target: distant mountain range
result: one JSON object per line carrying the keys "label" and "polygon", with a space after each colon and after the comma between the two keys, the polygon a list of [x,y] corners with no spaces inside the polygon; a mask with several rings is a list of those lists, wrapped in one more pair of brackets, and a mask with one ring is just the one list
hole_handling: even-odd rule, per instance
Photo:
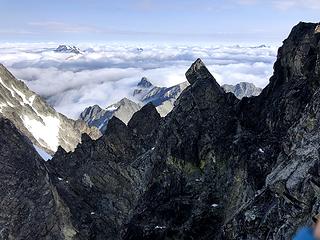
{"label": "distant mountain range", "polygon": [[60,45],[53,51],[60,53],[68,53],[81,54],[81,50],[75,46],[65,45]]}
{"label": "distant mountain range", "polygon": [[[91,106],[85,109],[80,115],[79,119],[85,121],[88,125],[97,127],[101,132],[105,132],[109,120],[114,116],[118,118],[127,124],[130,119],[136,111],[137,112],[144,104],[151,103],[155,106],[161,117],[164,117],[173,109],[175,102],[182,92],[184,90],[188,87],[189,83],[185,82],[171,87],[161,87],[155,86],[145,77],[143,77],[133,90],[132,97],[135,101],[125,98],[114,104],[104,109],[97,105]],[[227,92],[232,92],[236,97],[240,99],[244,97],[256,96],[261,93],[262,89],[255,86],[253,83],[242,82],[235,85],[222,85],[222,88]]]}
{"label": "distant mountain range", "polygon": [[135,112],[136,112],[141,109],[140,105],[126,98],[123,98],[123,99],[116,103],[111,105],[104,109],[97,105],[91,106],[87,108],[80,114],[80,118],[79,119],[84,121],[90,126],[94,126],[98,128],[101,132],[105,132],[107,125],[109,120],[114,116],[122,120],[123,122],[127,124]]}
{"label": "distant mountain range", "polygon": [[234,94],[238,99],[242,99],[244,97],[258,96],[262,91],[262,89],[257,87],[252,83],[245,82],[241,82],[235,85],[231,85],[225,84],[221,86],[225,91],[226,92],[230,92]]}
{"label": "distant mountain range", "polygon": [[165,116],[173,109],[174,103],[181,93],[188,85],[187,81],[171,87],[161,87],[155,86],[144,76],[137,85],[133,92],[134,99],[143,105],[151,102],[156,108],[159,113],[163,118]]}
{"label": "distant mountain range", "polygon": [[43,100],[40,96],[29,90],[27,86],[21,81],[17,80],[4,66],[0,64],[0,116],[7,118],[13,122],[15,126],[33,142],[33,144],[43,149],[47,152],[53,154],[57,149],[59,145],[67,151],[72,151],[77,145],[80,142],[82,133],[87,133],[94,139],[98,138],[100,135],[99,131],[95,128],[89,128],[85,122],[79,120],[77,121],[72,120],[57,112]]}

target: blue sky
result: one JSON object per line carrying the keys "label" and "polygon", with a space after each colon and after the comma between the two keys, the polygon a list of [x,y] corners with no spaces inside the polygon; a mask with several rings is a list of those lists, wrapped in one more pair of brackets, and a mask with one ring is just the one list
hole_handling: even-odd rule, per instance
{"label": "blue sky", "polygon": [[200,42],[223,43],[227,42],[238,43],[280,43],[288,34],[293,25],[301,21],[319,22],[320,0],[314,0],[185,0],[69,0],[30,0],[26,1],[16,0],[0,0],[1,7],[0,24],[0,42],[39,42],[47,41],[76,43],[77,42],[107,42],[111,41],[140,42]]}

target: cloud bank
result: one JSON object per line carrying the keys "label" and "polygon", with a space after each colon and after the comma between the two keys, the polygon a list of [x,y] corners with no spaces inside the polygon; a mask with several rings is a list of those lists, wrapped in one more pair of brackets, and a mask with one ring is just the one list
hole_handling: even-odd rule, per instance
{"label": "cloud bank", "polygon": [[272,65],[275,60],[277,47],[261,46],[188,46],[160,45],[106,44],[95,45],[85,44],[78,45],[84,51],[81,55],[58,53],[53,51],[58,44],[53,43],[39,44],[0,44],[0,62],[7,66],[17,78],[25,81],[29,88],[44,97],[55,109],[72,118],[77,118],[82,110],[89,105],[98,104],[105,107],[125,97],[131,98],[133,89],[143,76],[147,77],[157,86],[171,86],[186,81],[184,74],[194,60],[200,57],[206,64],[219,83],[235,84],[241,81],[251,82],[260,87],[264,87],[272,73]]}

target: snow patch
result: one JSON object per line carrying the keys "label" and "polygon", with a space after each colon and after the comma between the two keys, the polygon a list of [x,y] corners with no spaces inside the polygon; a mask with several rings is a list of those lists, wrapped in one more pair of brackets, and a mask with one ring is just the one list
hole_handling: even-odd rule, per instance
{"label": "snow patch", "polygon": [[[12,97],[16,98],[16,95],[20,96],[22,100],[24,105],[30,105],[32,107],[33,102],[36,96],[35,94],[30,97],[27,99],[26,95],[22,92],[13,86],[9,87],[5,84],[1,77],[0,78],[0,83],[11,93]],[[14,105],[10,103],[7,103],[9,106],[14,107]],[[22,105],[21,101],[20,104]]]}
{"label": "snow patch", "polygon": [[[24,115],[26,116],[22,116],[22,118],[24,125],[28,130],[40,144],[49,149],[55,152],[57,149],[59,145],[59,135],[60,121],[59,119],[55,117],[45,116],[39,116],[43,121],[42,123],[41,121],[34,119],[29,118],[31,117]],[[44,142],[45,144],[42,143]]]}
{"label": "snow patch", "polygon": [[154,230],[155,229],[165,229],[167,227],[165,226],[155,226]]}
{"label": "snow patch", "polygon": [[218,204],[212,204],[211,207],[215,208],[219,206]]}
{"label": "snow patch", "polygon": [[108,111],[114,111],[118,109],[118,108],[112,105],[109,107],[105,109]]}
{"label": "snow patch", "polygon": [[12,87],[13,91],[14,89],[15,94],[19,95],[22,99],[24,104],[26,105],[30,105],[31,106],[32,104],[26,97],[24,93],[17,89],[13,86]]}
{"label": "snow patch", "polygon": [[260,153],[264,153],[264,150],[262,148],[258,148],[260,149],[258,150]]}

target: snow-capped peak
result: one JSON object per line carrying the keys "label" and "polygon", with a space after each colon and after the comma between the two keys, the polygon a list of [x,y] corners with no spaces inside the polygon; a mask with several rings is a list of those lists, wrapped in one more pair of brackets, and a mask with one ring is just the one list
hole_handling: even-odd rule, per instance
{"label": "snow-capped peak", "polygon": [[81,54],[81,50],[75,46],[65,45],[59,45],[57,49],[53,50],[56,52],[63,53],[70,53]]}

